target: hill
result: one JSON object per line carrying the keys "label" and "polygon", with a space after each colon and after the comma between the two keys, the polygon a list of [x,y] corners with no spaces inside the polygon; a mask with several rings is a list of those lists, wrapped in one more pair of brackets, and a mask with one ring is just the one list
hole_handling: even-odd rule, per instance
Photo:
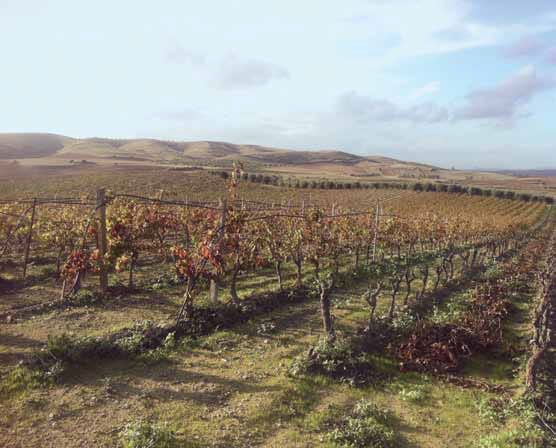
{"label": "hill", "polygon": [[[298,151],[251,145],[212,141],[201,141],[185,142],[150,139],[118,139],[96,138],[77,139],[53,134],[0,134],[0,160],[48,159],[60,162],[70,160],[90,160],[102,162],[126,161],[130,162],[192,164],[229,165],[232,160],[238,160],[255,165],[275,168],[280,171],[293,169],[301,173],[317,173],[323,171],[346,175],[379,175],[382,169],[402,171],[407,170],[411,171],[428,172],[436,168],[425,165],[400,161],[380,156],[365,157],[335,150]],[[26,161],[30,164],[42,164],[39,160]]]}
{"label": "hill", "polygon": [[228,169],[233,161],[238,160],[243,162],[248,172],[270,172],[275,174],[316,179],[320,178],[369,181],[438,182],[453,182],[484,187],[549,192],[556,191],[556,178],[544,171],[532,172],[488,172],[461,170],[448,170],[421,163],[404,161],[378,155],[363,156],[337,150],[291,150],[247,144],[237,144],[215,141],[173,141],[150,139],[73,138],[54,134],[11,134],[0,134],[0,176],[24,176],[44,172],[75,172],[109,165],[121,168],[129,166],[208,167]]}
{"label": "hill", "polygon": [[73,141],[71,138],[59,135],[52,134],[10,133],[0,134],[0,159],[8,159],[51,156],[62,150],[65,146]]}

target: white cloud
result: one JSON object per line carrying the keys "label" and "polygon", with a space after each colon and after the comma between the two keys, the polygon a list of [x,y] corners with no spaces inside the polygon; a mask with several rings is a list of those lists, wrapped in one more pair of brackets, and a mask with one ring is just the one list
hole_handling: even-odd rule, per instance
{"label": "white cloud", "polygon": [[455,111],[454,120],[477,120],[488,119],[495,120],[499,123],[506,124],[511,123],[515,118],[528,115],[523,110],[523,106],[529,103],[533,97],[543,91],[555,88],[556,84],[554,80],[538,74],[535,68],[528,65],[495,86],[472,91],[466,96],[467,104]]}
{"label": "white cloud", "polygon": [[434,93],[438,92],[440,86],[439,82],[433,81],[435,82],[430,82],[416,89],[411,93],[410,92],[409,98],[413,100],[422,98],[422,97],[434,94]]}
{"label": "white cloud", "polygon": [[190,64],[194,66],[204,66],[206,58],[204,54],[185,48],[178,43],[173,43],[167,51],[166,56],[166,61],[179,64]]}
{"label": "white cloud", "polygon": [[215,74],[215,82],[218,87],[224,89],[242,89],[261,86],[266,84],[275,79],[285,79],[290,77],[289,72],[284,68],[278,65],[265,61],[254,59],[242,59],[231,53],[222,60]]}
{"label": "white cloud", "polygon": [[421,123],[428,124],[441,122],[449,120],[449,114],[448,110],[431,102],[425,102],[409,107],[401,107],[388,100],[371,98],[371,97],[358,94],[357,92],[352,91],[341,95],[338,99],[336,105],[336,110],[340,115],[362,124],[373,122],[385,122],[406,121],[414,123]]}
{"label": "white cloud", "polygon": [[544,43],[539,39],[535,37],[531,36],[523,36],[508,46],[504,48],[503,53],[506,57],[511,58],[523,58],[528,57],[535,56],[541,53],[546,47]]}

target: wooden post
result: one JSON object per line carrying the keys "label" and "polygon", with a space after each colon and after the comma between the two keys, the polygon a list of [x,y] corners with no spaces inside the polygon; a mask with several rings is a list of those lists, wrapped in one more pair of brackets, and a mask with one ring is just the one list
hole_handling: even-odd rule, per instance
{"label": "wooden post", "polygon": [[33,229],[35,218],[37,201],[34,197],[32,208],[31,219],[27,236],[26,240],[24,256],[23,277],[25,280],[26,276],[28,263],[29,259],[30,249],[32,238]]}
{"label": "wooden post", "polygon": [[106,216],[105,189],[102,188],[97,190],[97,199],[96,203],[98,220],[97,225],[97,242],[99,253],[99,264],[100,268],[99,272],[100,286],[100,290],[103,295],[107,292],[108,284],[108,275],[104,261],[104,257],[107,251],[107,241]]}
{"label": "wooden post", "polygon": [[377,202],[375,214],[375,224],[373,242],[373,248],[372,259],[374,263],[376,260],[376,252],[377,242],[379,223],[380,209],[379,202],[377,199]]}
{"label": "wooden post", "polygon": [[[224,234],[225,228],[227,209],[227,204],[225,199],[223,200],[219,200],[219,204],[222,210],[221,213],[221,218],[219,234],[218,239],[221,239]],[[218,284],[215,279],[210,279],[210,299],[213,304],[218,304]]]}

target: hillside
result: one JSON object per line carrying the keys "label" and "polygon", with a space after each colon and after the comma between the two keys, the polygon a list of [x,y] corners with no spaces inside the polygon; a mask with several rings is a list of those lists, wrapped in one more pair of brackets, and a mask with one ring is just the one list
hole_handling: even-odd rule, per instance
{"label": "hillside", "polygon": [[300,176],[313,179],[330,178],[369,181],[386,180],[390,181],[453,182],[484,187],[521,190],[548,193],[556,191],[556,179],[547,172],[487,172],[460,170],[448,170],[417,162],[402,161],[380,155],[362,156],[336,150],[291,150],[253,145],[211,141],[196,141],[186,142],[149,139],[122,139],[92,138],[80,139],[51,134],[0,134],[0,177],[23,176],[45,172],[49,173],[76,172],[101,166],[117,166],[121,168],[132,166],[210,167],[229,169],[233,160],[243,161],[246,171],[257,172],[264,171],[286,176]]}
{"label": "hillside", "polygon": [[75,140],[68,137],[52,134],[36,134],[6,133],[0,135],[0,159],[8,159],[51,156],[63,149],[66,145],[70,144]]}
{"label": "hillside", "polygon": [[[380,156],[365,157],[335,150],[306,151],[297,151],[260,146],[210,141],[176,142],[151,139],[117,139],[95,138],[79,139],[50,134],[0,134],[0,160],[40,159],[49,158],[59,162],[71,160],[89,160],[101,162],[128,161],[151,163],[162,163],[228,165],[232,160],[239,160],[256,165],[288,171],[292,169],[301,173],[329,172],[346,175],[379,175],[383,170],[428,172],[436,168],[430,166],[414,163],[404,162]],[[40,160],[35,160],[27,163],[41,164]]]}

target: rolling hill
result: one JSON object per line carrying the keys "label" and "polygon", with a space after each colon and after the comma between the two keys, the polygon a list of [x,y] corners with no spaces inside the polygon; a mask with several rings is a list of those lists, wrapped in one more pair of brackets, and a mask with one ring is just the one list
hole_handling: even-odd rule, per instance
{"label": "rolling hill", "polygon": [[486,187],[548,192],[556,191],[556,177],[550,176],[551,172],[489,172],[462,170],[449,170],[415,162],[402,161],[378,155],[372,156],[362,156],[336,150],[321,150],[315,151],[279,149],[255,145],[210,141],[194,141],[188,142],[145,139],[73,138],[61,135],[30,133],[0,134],[0,177],[35,175],[41,173],[73,173],[105,166],[117,166],[119,170],[128,167],[161,167],[187,169],[197,169],[201,167],[220,167],[228,169],[233,161],[241,160],[249,172],[270,172],[276,174],[316,179],[329,178],[374,181],[381,179],[390,181],[453,182]]}
{"label": "rolling hill", "polygon": [[293,167],[301,173],[329,170],[348,175],[371,175],[383,169],[430,171],[437,169],[431,166],[400,161],[380,156],[365,157],[335,150],[305,151],[297,151],[259,146],[210,141],[179,142],[150,139],[117,139],[95,138],[78,139],[54,134],[0,134],[0,160],[42,159],[47,158],[60,161],[66,160],[115,161],[130,161],[150,163],[160,163],[228,165],[233,159],[280,170],[288,170]]}

